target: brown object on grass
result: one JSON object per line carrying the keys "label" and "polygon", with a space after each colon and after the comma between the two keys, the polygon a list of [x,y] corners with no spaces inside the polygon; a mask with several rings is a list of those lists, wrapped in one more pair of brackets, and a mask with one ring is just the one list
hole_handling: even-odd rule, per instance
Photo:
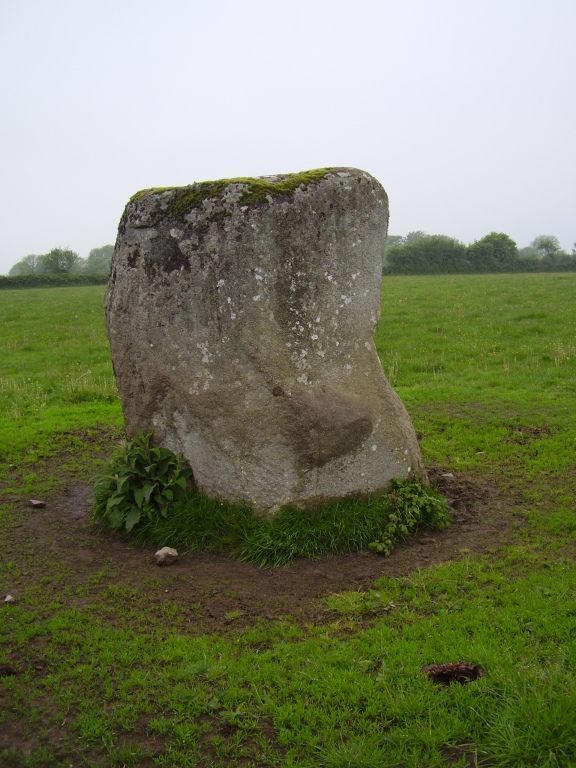
{"label": "brown object on grass", "polygon": [[472,662],[456,662],[433,665],[422,666],[421,671],[425,672],[432,681],[441,685],[449,685],[454,682],[458,682],[462,684],[470,682],[486,676],[486,674],[482,667]]}
{"label": "brown object on grass", "polygon": [[18,674],[18,671],[14,667],[9,664],[0,664],[0,677],[9,676],[14,676]]}

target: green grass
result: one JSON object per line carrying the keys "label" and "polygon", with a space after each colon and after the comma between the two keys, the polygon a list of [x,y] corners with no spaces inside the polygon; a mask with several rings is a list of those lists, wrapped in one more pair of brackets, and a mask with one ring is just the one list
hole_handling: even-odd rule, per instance
{"label": "green grass", "polygon": [[[88,753],[96,746],[113,766],[121,745],[132,744],[136,766],[142,756],[138,734],[160,735],[166,748],[156,759],[158,765],[195,765],[209,745],[221,756],[215,765],[233,765],[244,756],[256,765],[315,766],[445,766],[450,746],[463,745],[493,766],[571,766],[576,760],[576,735],[573,725],[576,700],[576,576],[574,564],[558,558],[537,573],[514,579],[508,563],[471,560],[415,574],[411,581],[384,579],[365,597],[361,608],[346,595],[332,597],[329,606],[343,617],[325,625],[301,628],[291,623],[261,624],[236,632],[232,637],[191,637],[181,631],[166,632],[163,626],[124,629],[120,620],[110,625],[87,609],[51,608],[48,616],[29,604],[12,608],[11,640],[16,648],[42,647],[50,673],[39,688],[32,668],[21,680],[8,679],[4,686],[13,693],[15,710],[26,723],[55,727],[61,720],[72,719],[71,741]],[[470,657],[487,669],[487,677],[472,684],[441,689],[419,672],[423,664]],[[363,630],[353,622],[358,613],[375,617],[372,625]],[[48,698],[55,707],[47,724],[42,710]],[[234,739],[219,736],[233,729]]]}
{"label": "green grass", "polygon": [[546,405],[568,399],[576,390],[574,371],[576,356],[576,304],[570,300],[576,281],[575,275],[476,275],[468,276],[388,277],[383,282],[382,320],[376,334],[377,347],[389,380],[411,404],[463,403],[473,407],[474,403],[495,401],[499,407],[507,403],[524,403],[529,395]]}
{"label": "green grass", "polygon": [[224,551],[244,561],[263,567],[285,567],[298,557],[321,558],[338,553],[361,552],[372,549],[389,553],[395,544],[419,530],[435,530],[444,528],[450,521],[444,500],[432,490],[422,488],[419,482],[405,482],[387,495],[345,500],[321,506],[314,511],[285,507],[275,517],[267,519],[253,515],[248,504],[233,505],[214,499],[210,499],[197,492],[191,492],[183,499],[172,504],[166,518],[158,515],[134,528],[135,541],[140,544],[152,543],[157,547],[172,546],[183,552],[204,551]]}
{"label": "green grass", "polygon": [[[200,637],[176,601],[150,606],[148,585],[107,584],[105,573],[72,600],[73,575],[47,563],[45,580],[24,589],[16,603],[0,606],[0,663],[18,658],[21,675],[0,677],[0,740],[17,729],[19,748],[0,751],[0,764],[8,766],[181,766],[428,767],[478,765],[523,768],[576,766],[576,453],[575,375],[576,275],[397,277],[384,280],[382,316],[375,340],[385,369],[413,418],[427,465],[488,480],[512,498],[520,525],[509,544],[490,553],[423,569],[401,579],[383,578],[370,591],[333,594],[320,607],[323,619],[300,625],[291,616]],[[18,514],[11,497],[59,484],[68,471],[91,475],[99,453],[111,453],[111,435],[121,432],[121,416],[112,385],[101,307],[103,288],[90,287],[2,293],[0,302],[3,333],[0,377],[5,395],[0,427],[5,499],[0,526],[6,541]],[[486,669],[487,676],[466,686],[436,687],[419,670],[424,664],[471,659]],[[20,552],[0,551],[0,596],[24,577],[34,555],[32,541]],[[74,383],[89,369],[95,390],[74,401]],[[96,451],[93,436],[106,435]]]}
{"label": "green grass", "polygon": [[[91,447],[98,432],[120,436],[124,428],[103,320],[104,285],[5,291],[0,296],[0,395],[0,480],[15,491],[22,487],[26,494],[39,481],[33,467],[57,456],[60,471],[81,471],[89,475],[94,464],[90,462]],[[41,480],[39,492],[58,484],[57,475]]]}
{"label": "green grass", "polygon": [[117,403],[117,394],[103,322],[103,304],[104,286],[87,286],[77,288],[33,289],[2,294],[0,298],[0,321],[3,330],[0,348],[2,353],[1,384],[3,395],[0,416],[17,419],[37,416],[47,409],[90,403]]}

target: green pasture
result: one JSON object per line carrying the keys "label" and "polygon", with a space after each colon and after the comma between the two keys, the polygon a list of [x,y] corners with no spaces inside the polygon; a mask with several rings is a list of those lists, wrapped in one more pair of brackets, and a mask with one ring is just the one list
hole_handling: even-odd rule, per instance
{"label": "green pasture", "polygon": [[57,473],[37,475],[34,469],[38,463],[58,455],[58,469],[90,474],[94,467],[87,455],[90,438],[100,428],[121,435],[123,424],[103,320],[103,304],[104,286],[84,286],[7,291],[0,294],[0,394],[0,480],[10,488],[41,492],[46,485],[58,485]]}
{"label": "green pasture", "polygon": [[[103,321],[103,285],[1,292],[0,296],[0,471],[1,505],[0,594],[18,593],[14,603],[0,603],[0,665],[18,665],[19,675],[0,674],[0,766],[302,766],[306,768],[420,768],[471,765],[564,768],[576,765],[576,274],[387,277],[383,283],[381,318],[375,338],[384,369],[413,418],[427,466],[473,480],[488,481],[507,501],[505,513],[515,520],[508,543],[480,556],[473,547],[457,560],[412,572],[408,577],[380,579],[371,590],[342,592],[323,599],[317,622],[303,623],[290,616],[199,636],[172,600],[152,610],[147,597],[152,584],[108,584],[106,571],[77,587],[74,573],[43,562],[43,578],[28,582],[42,555],[30,540],[21,550],[9,546],[25,515],[24,501],[32,496],[49,498],[71,482],[91,477],[123,432]],[[423,665],[462,659],[474,661],[484,667],[487,676],[467,685],[435,686],[420,670]]]}

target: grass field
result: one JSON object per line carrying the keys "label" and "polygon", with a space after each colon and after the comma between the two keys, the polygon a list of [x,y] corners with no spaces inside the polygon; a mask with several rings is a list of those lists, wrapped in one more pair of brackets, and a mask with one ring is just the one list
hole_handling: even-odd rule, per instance
{"label": "grass field", "polygon": [[[386,373],[409,409],[428,468],[486,490],[485,509],[498,504],[507,540],[473,542],[445,562],[382,577],[361,590],[353,583],[317,594],[313,611],[244,618],[231,589],[227,618],[203,631],[205,604],[189,605],[170,596],[176,586],[203,589],[187,571],[139,569],[132,579],[121,577],[106,547],[139,563],[128,547],[69,518],[49,522],[26,504],[31,497],[57,502],[89,478],[123,432],[103,323],[103,286],[4,292],[0,297],[0,462],[1,512],[0,595],[13,594],[14,602],[0,604],[0,766],[293,766],[339,768],[463,766],[576,767],[576,301],[576,274],[386,277],[376,343]],[[421,671],[422,665],[469,660],[485,669],[486,676],[466,685],[436,686]],[[42,532],[43,520],[65,551],[56,556]],[[87,542],[101,542],[102,552],[91,549],[89,562]],[[286,569],[286,580],[300,567]]]}

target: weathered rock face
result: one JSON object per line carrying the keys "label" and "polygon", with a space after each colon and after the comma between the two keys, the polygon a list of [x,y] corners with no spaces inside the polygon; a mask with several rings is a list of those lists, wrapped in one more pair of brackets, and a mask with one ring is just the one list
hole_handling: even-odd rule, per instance
{"label": "weathered rock face", "polygon": [[258,510],[271,511],[286,503],[304,504],[383,489],[391,479],[425,475],[421,455],[409,417],[384,375],[371,337],[379,316],[382,255],[388,220],[388,199],[382,186],[366,172],[344,168],[265,178],[228,180],[137,193],[128,204],[121,221],[105,303],[109,339],[128,435],[153,429],[155,441],[187,457],[198,485],[209,496],[249,500]]}

